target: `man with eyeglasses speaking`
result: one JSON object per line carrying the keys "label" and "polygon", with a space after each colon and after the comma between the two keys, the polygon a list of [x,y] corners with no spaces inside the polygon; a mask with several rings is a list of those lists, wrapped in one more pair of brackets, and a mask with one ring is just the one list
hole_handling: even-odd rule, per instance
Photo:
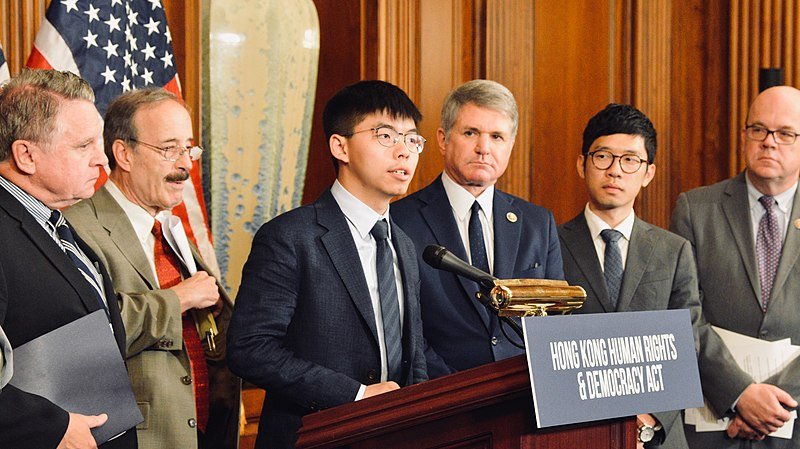
{"label": "man with eyeglasses speaking", "polygon": [[[758,95],[751,105],[741,133],[741,143],[745,170],[733,178],[680,194],[672,217],[671,230],[688,239],[694,247],[704,315],[711,324],[751,337],[770,341],[790,339],[793,345],[800,344],[800,199],[797,191],[800,172],[800,91],[787,85],[767,89]],[[796,359],[761,383],[757,383],[734,362],[720,357],[717,364],[709,368],[700,365],[702,388],[707,401],[719,418],[731,417],[726,436],[723,432],[695,432],[693,426],[687,428],[687,438],[692,448],[752,447],[787,448],[800,447],[800,425],[795,421],[791,440],[767,436],[791,418],[788,409],[796,408],[800,392],[800,359]]]}
{"label": "man with eyeglasses speaking", "polygon": [[238,443],[239,381],[228,371],[225,362],[225,333],[232,310],[232,302],[187,238],[180,220],[169,212],[183,200],[183,183],[188,179],[191,166],[201,155],[202,149],[194,146],[191,120],[185,105],[171,93],[162,89],[144,89],[121,94],[109,105],[105,118],[103,137],[110,168],[109,181],[89,199],[79,202],[64,212],[78,234],[99,256],[108,268],[119,303],[127,335],[126,356],[135,396],[145,420],[138,428],[139,448],[236,448]]}
{"label": "man with eyeglasses speaking", "polygon": [[[506,170],[516,137],[518,118],[517,104],[512,94],[504,85],[488,80],[473,80],[459,86],[446,97],[441,111],[441,126],[437,132],[438,148],[444,159],[444,172],[428,186],[392,205],[392,216],[413,240],[419,255],[431,244],[443,246],[474,266],[499,278],[532,278],[563,279],[562,264],[554,218],[550,211],[496,189],[495,184]],[[479,288],[477,283],[433,268],[422,262],[420,266],[422,315],[425,337],[429,346],[425,351],[429,375],[434,378],[525,353],[523,342],[503,323],[474,297]]]}

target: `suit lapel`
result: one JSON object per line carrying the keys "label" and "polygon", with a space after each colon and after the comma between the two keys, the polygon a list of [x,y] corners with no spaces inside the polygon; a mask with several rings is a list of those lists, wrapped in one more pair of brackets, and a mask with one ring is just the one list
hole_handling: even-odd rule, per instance
{"label": "suit lapel", "polygon": [[576,264],[588,282],[604,312],[614,312],[615,310],[609,296],[606,284],[591,235],[583,211],[579,215],[562,227],[563,236],[562,240],[569,251]]}
{"label": "suit lapel", "polygon": [[314,204],[317,215],[317,223],[328,230],[321,238],[324,247],[351,298],[370,330],[376,343],[379,341],[374,313],[365,276],[358,253],[345,217],[329,190],[326,190]]}
{"label": "suit lapel", "polygon": [[793,270],[800,252],[800,230],[795,225],[796,221],[800,219],[800,195],[796,192],[794,196],[791,212],[791,217],[788,223],[785,239],[781,252],[781,255],[771,295],[774,298],[781,290],[788,277]]}
{"label": "suit lapel", "polygon": [[91,290],[92,288],[74,264],[53,239],[35,219],[13,196],[4,189],[0,187],[0,207],[6,210],[8,214],[19,222],[22,231],[62,275],[74,289],[88,312],[98,309],[95,293]]}
{"label": "suit lapel", "polygon": [[616,311],[626,311],[629,307],[638,286],[653,254],[654,248],[654,244],[649,234],[650,229],[648,225],[636,218],[635,219],[628,248],[626,261],[620,293],[618,300]]}
{"label": "suit lapel", "polygon": [[725,197],[722,202],[722,208],[729,225],[739,252],[742,256],[742,260],[755,297],[761,307],[761,292],[756,261],[754,237],[751,228],[751,219],[749,209],[749,204],[744,172],[742,172],[725,188]]}
{"label": "suit lapel", "polygon": [[[493,272],[494,276],[503,279],[513,277],[521,233],[522,223],[519,221],[523,216],[520,210],[513,205],[512,199],[496,189],[495,189],[493,201],[494,254]],[[519,219],[512,222],[507,218],[512,214]]]}
{"label": "suit lapel", "polygon": [[[446,248],[462,260],[468,261],[467,254],[461,239],[460,234],[453,215],[452,209],[443,186],[440,175],[432,184],[419,193],[418,199],[427,204],[419,210],[436,240],[436,243]],[[452,274],[457,279],[464,291],[464,297],[477,312],[488,331],[491,325],[489,311],[473,296],[480,288],[476,282]]]}
{"label": "suit lapel", "polygon": [[157,284],[150,264],[139,241],[127,215],[105,187],[101,187],[90,200],[94,204],[98,220],[108,233],[111,239],[131,265],[148,285],[149,289],[158,289]]}

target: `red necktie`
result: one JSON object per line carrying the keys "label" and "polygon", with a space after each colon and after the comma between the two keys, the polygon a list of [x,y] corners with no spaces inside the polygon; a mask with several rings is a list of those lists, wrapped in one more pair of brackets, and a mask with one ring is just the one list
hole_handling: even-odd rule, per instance
{"label": "red necktie", "polygon": [[[198,429],[204,433],[208,418],[209,406],[208,394],[209,380],[205,356],[193,318],[189,313],[182,313],[182,332],[185,347],[189,358],[196,406],[197,422]],[[156,219],[152,232],[155,237],[154,256],[157,275],[161,289],[167,289],[181,282],[180,264],[177,256],[163,236],[160,222]]]}

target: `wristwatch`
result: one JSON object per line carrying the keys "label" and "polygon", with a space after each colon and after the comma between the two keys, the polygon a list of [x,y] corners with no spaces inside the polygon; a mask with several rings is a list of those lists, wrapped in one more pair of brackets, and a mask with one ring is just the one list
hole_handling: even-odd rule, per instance
{"label": "wristwatch", "polygon": [[652,426],[642,423],[638,428],[637,440],[640,442],[645,443],[652,441],[657,431],[661,430],[662,426],[657,423],[656,426]]}

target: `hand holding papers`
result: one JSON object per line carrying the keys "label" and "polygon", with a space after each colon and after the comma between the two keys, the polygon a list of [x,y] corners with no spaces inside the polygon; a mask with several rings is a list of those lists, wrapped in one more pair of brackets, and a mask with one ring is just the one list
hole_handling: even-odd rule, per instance
{"label": "hand holding papers", "polygon": [[[751,375],[756,383],[760,383],[782,370],[800,354],[800,346],[791,345],[790,338],[771,342],[754,338],[712,326],[726,345],[739,366],[746,372]],[[685,422],[689,424],[695,424],[697,432],[720,431],[725,431],[729,424],[729,418],[717,419],[707,404],[704,408],[686,409]],[[797,412],[792,412],[793,418],[777,431],[768,436],[791,439]]]}

